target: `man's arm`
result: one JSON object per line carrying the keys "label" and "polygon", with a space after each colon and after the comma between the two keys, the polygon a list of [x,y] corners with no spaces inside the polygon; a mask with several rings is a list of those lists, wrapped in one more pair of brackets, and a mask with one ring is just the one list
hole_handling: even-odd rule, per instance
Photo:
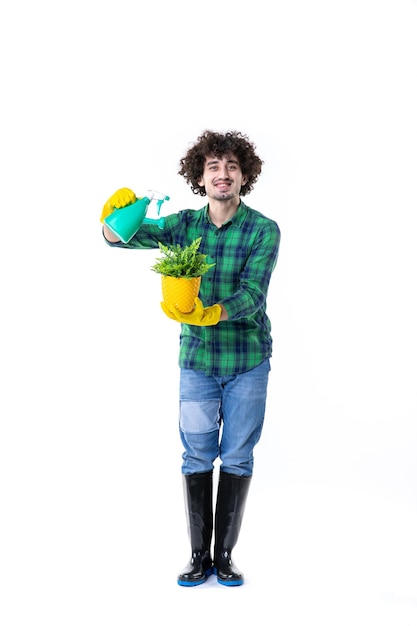
{"label": "man's arm", "polygon": [[225,321],[228,319],[228,315],[227,311],[224,306],[220,303],[218,303],[221,308],[221,314],[219,322],[220,321]]}
{"label": "man's arm", "polygon": [[116,243],[120,241],[122,241],[105,225],[107,224],[103,224],[103,234],[106,240],[110,242],[111,243]]}

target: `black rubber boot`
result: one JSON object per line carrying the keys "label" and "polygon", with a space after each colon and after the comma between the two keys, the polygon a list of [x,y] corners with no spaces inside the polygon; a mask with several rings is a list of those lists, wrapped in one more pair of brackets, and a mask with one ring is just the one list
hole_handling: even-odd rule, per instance
{"label": "black rubber boot", "polygon": [[241,476],[220,472],[218,488],[215,522],[215,535],[214,568],[219,583],[228,586],[238,586],[243,584],[244,580],[243,574],[234,565],[232,561],[232,551],[238,540],[246,502],[252,476]]}
{"label": "black rubber boot", "polygon": [[208,472],[183,475],[184,495],[187,521],[192,553],[190,562],[178,576],[178,584],[182,586],[194,586],[204,583],[213,572],[213,564],[211,556],[211,544],[213,528],[213,494],[212,471]]}

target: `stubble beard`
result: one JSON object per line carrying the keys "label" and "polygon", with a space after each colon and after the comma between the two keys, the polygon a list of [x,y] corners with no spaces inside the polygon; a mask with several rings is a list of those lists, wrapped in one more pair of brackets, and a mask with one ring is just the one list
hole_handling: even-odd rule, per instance
{"label": "stubble beard", "polygon": [[228,191],[226,192],[214,192],[212,196],[214,200],[222,202],[228,202],[240,194],[234,192]]}

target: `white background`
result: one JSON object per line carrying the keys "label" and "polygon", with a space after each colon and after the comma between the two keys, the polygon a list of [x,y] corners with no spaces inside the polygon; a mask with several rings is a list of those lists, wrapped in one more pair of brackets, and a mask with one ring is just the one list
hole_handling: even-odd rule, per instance
{"label": "white background", "polygon": [[[171,620],[207,624],[225,622],[294,625],[302,624],[415,625],[417,619],[416,526],[417,369],[415,216],[417,195],[417,3],[412,0],[300,0],[137,2],[4,2],[0,11],[2,248],[1,362],[1,625],[112,625],[154,624]],[[254,478],[235,559],[247,578],[240,589],[226,589],[213,580],[194,590],[177,587],[176,576],[189,557],[180,472],[181,450],[177,431],[178,327],[161,313],[159,277],[148,270],[157,252],[112,250],[102,242],[99,216],[105,200],[120,186],[160,189],[171,197],[165,212],[202,206],[177,173],[179,158],[205,128],[247,132],[265,163],[263,174],[247,203],[278,221],[283,234],[279,262],[271,284],[268,310],[273,323],[274,353],[264,435],[256,451]]]}

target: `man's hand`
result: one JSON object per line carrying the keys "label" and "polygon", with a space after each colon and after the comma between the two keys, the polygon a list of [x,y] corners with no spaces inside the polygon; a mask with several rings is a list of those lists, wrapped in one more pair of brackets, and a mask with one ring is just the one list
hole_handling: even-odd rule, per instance
{"label": "man's hand", "polygon": [[193,311],[189,313],[181,313],[175,306],[172,310],[168,309],[164,302],[161,302],[161,308],[168,317],[179,322],[192,325],[205,326],[216,325],[220,320],[222,310],[221,306],[217,304],[204,308],[201,300],[197,297],[195,300],[195,307]]}
{"label": "man's hand", "polygon": [[134,192],[128,188],[122,188],[117,191],[108,199],[103,208],[100,220],[103,223],[106,217],[107,217],[116,209],[122,208],[131,204],[136,201],[136,196]]}

